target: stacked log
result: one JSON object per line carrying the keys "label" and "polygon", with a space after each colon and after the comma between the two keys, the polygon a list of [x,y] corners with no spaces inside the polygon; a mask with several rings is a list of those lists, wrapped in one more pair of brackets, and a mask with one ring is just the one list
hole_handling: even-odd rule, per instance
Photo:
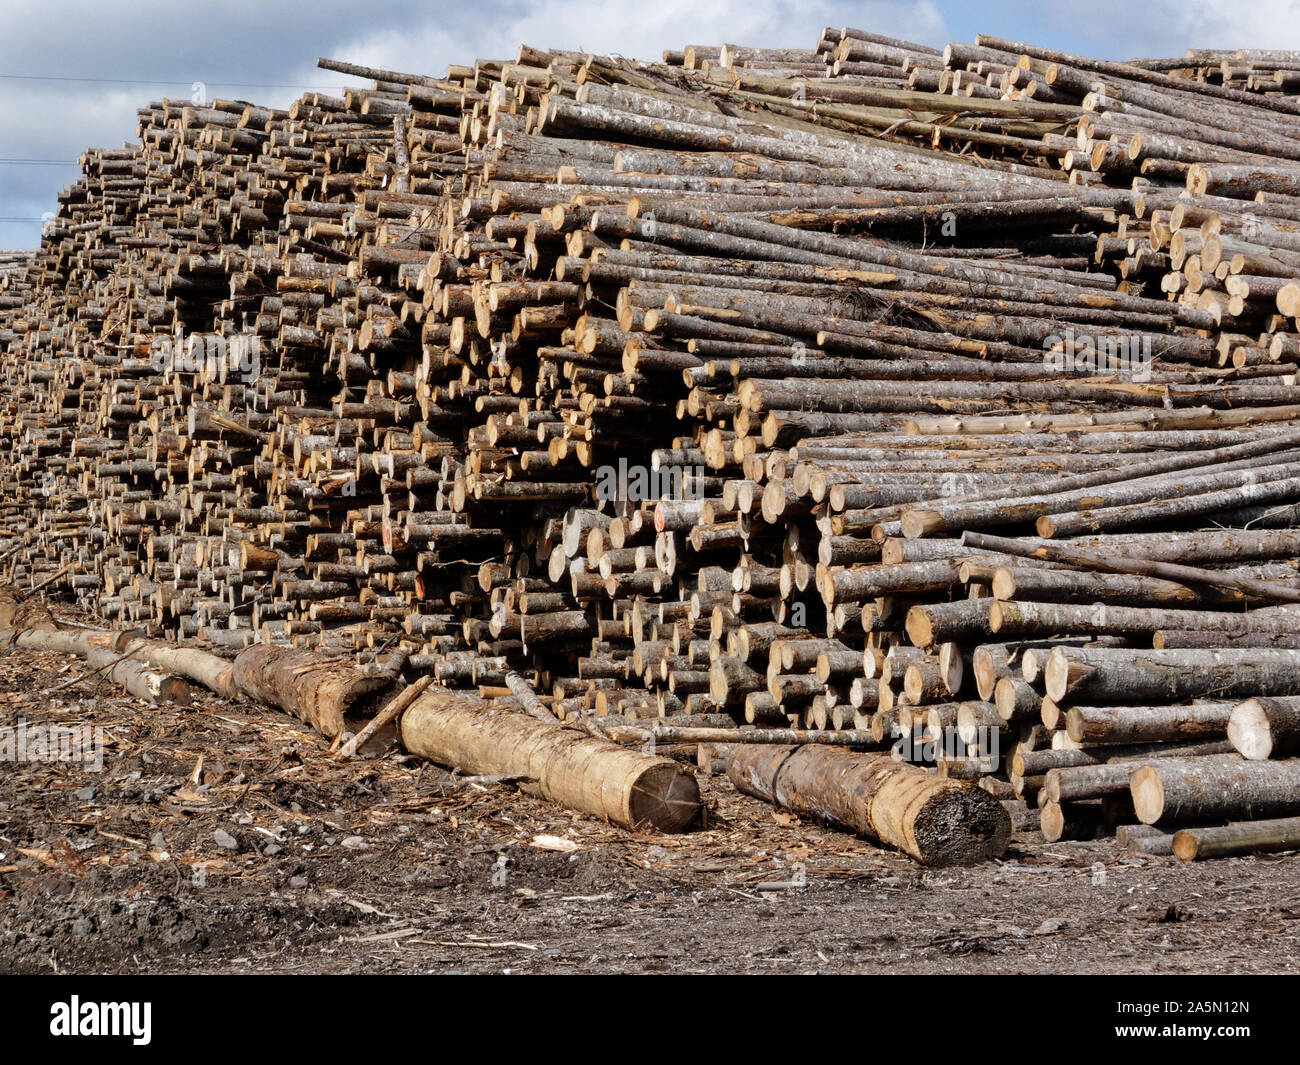
{"label": "stacked log", "polygon": [[237,101],[153,104],[141,111],[138,144],[87,153],[34,260],[0,279],[1,420],[12,492],[1,506],[14,581],[65,588],[106,620],[229,653],[250,644],[354,654],[391,671],[493,696],[522,673],[558,718],[632,743],[685,742],[693,729],[746,728],[736,739],[890,751],[931,773],[1037,804],[1055,839],[1123,828],[1144,839],[1127,774],[1233,759],[1228,725],[1237,701],[1300,696],[1296,635],[1300,433],[1296,85],[1280,53],[1109,63],[989,37],[936,50],[851,29],[825,31],[810,50],[689,45],[652,63],[533,47],[430,77],[321,61],[373,84],[335,98],[312,93],[284,112]]}

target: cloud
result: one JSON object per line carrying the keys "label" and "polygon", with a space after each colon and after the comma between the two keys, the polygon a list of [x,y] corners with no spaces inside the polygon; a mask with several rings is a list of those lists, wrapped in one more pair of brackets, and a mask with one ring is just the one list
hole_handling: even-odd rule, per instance
{"label": "cloud", "polygon": [[[52,159],[72,163],[87,146],[115,147],[135,139],[138,108],[163,97],[190,99],[196,82],[202,83],[208,98],[219,96],[284,106],[311,86],[327,86],[334,92],[351,79],[315,69],[315,58],[344,38],[355,19],[355,6],[340,0],[316,0],[308,17],[297,4],[231,0],[219,10],[148,0],[135,0],[111,5],[70,0],[29,0],[5,5],[5,31],[0,40],[0,122],[0,159]],[[58,189],[79,177],[76,166],[16,165],[0,161],[0,217],[36,218],[55,208]],[[40,239],[38,224],[0,222],[0,247],[32,246]],[[429,8],[397,0],[387,8],[397,17],[422,17]]]}
{"label": "cloud", "polygon": [[[649,59],[689,43],[735,43],[759,46],[814,46],[823,26],[855,25],[939,46],[949,37],[944,18],[933,0],[723,0],[705,5],[696,0],[671,0],[633,7],[594,0],[485,0],[471,4],[391,0],[369,7],[361,20],[354,0],[314,0],[309,9],[285,0],[226,0],[220,6],[175,4],[174,0],[127,0],[112,4],[88,0],[6,0],[6,34],[0,38],[0,75],[37,75],[60,80],[0,79],[0,158],[73,160],[88,146],[116,146],[135,137],[137,108],[162,97],[189,99],[196,82],[208,95],[283,106],[316,85],[334,92],[356,80],[315,68],[316,57],[324,55],[389,69],[439,74],[451,63],[514,56],[520,44],[617,53]],[[0,217],[36,217],[54,208],[58,188],[78,177],[75,167],[0,165]],[[0,222],[0,247],[31,246],[39,237],[39,225]]]}
{"label": "cloud", "polygon": [[1249,48],[1300,49],[1300,0],[1257,0],[1254,4],[1237,0],[1199,0],[1198,4],[1177,0],[1089,0],[1086,18],[1080,16],[1078,6],[1042,3],[1038,0],[987,2],[952,7],[958,13],[949,19],[958,39],[972,39],[979,32],[1033,43],[1063,51],[1112,59],[1182,56],[1189,48]]}
{"label": "cloud", "polygon": [[474,58],[511,58],[522,42],[538,48],[555,48],[624,55],[640,59],[659,59],[663,51],[691,44],[734,43],[760,47],[814,47],[824,26],[859,25],[880,33],[941,45],[947,40],[944,19],[931,0],[916,3],[890,0],[848,4],[834,0],[724,0],[704,5],[695,0],[663,0],[653,5],[633,6],[569,0],[540,0],[518,13],[518,4],[491,3],[419,26],[386,26],[359,38],[346,53],[360,63],[404,71],[441,73],[449,63],[465,63]]}
{"label": "cloud", "polygon": [[1255,0],[1249,4],[1236,0],[1201,0],[1195,4],[1169,4],[1173,28],[1170,41],[1178,54],[1190,47],[1287,49],[1300,49],[1300,3],[1295,0]]}
{"label": "cloud", "polygon": [[[361,19],[354,0],[314,0],[309,7],[287,0],[226,0],[220,5],[181,5],[172,0],[5,0],[5,33],[0,38],[0,75],[38,75],[69,80],[37,81],[0,77],[0,158],[74,160],[87,146],[113,146],[135,138],[136,108],[162,96],[190,99],[193,83],[201,82],[209,95],[283,106],[314,85],[335,92],[356,80],[315,68],[320,55],[391,69],[440,75],[450,63],[514,56],[520,43],[656,59],[665,50],[698,43],[812,47],[823,27],[854,26],[939,47],[949,39],[968,40],[981,31],[1066,50],[1110,57],[1178,55],[1190,47],[1300,48],[1300,0],[1202,0],[1196,5],[1177,0],[1091,0],[1085,19],[1076,7],[1024,0],[669,0],[636,6],[595,0],[478,0],[473,4],[401,0],[369,5]],[[0,216],[38,217],[54,207],[57,189],[78,176],[73,167],[0,165]],[[0,223],[0,247],[27,246],[37,241],[39,226]]]}

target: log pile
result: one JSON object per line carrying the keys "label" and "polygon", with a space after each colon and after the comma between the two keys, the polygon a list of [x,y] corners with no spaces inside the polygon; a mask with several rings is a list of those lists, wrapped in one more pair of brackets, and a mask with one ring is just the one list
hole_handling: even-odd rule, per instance
{"label": "log pile", "polygon": [[[373,83],[336,98],[312,93],[282,112],[237,100],[143,108],[136,144],[88,152],[31,264],[0,277],[0,424],[9,490],[0,506],[10,580],[64,588],[113,624],[230,653],[252,644],[350,654],[389,671],[500,697],[521,673],[554,716],[601,736],[689,751],[767,797],[865,831],[863,803],[816,793],[841,747],[900,752],[932,775],[1038,806],[1049,839],[1122,831],[1131,847],[1172,850],[1174,826],[1300,813],[1300,787],[1228,742],[1235,704],[1299,696],[1300,512],[1300,54],[1195,52],[1177,59],[1110,63],[986,36],[941,51],[848,28],[828,31],[808,50],[689,45],[656,63],[533,48],[430,76],[320,62]],[[791,783],[763,773],[754,743],[823,745]],[[1182,803],[1190,773],[1265,801]]]}
{"label": "log pile", "polygon": [[[25,306],[32,297],[34,285],[29,276],[29,269],[34,258],[34,252],[26,250],[0,251],[0,314],[17,310]],[[0,328],[0,344],[7,349],[9,344],[18,339],[17,334]]]}

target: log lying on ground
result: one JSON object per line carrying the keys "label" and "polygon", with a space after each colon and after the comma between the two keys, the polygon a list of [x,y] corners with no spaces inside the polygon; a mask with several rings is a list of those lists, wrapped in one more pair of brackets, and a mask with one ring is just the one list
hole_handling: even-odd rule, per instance
{"label": "log lying on ground", "polygon": [[[10,585],[0,585],[0,644],[77,656],[87,660],[92,670],[136,696],[148,700],[187,703],[192,695],[189,686],[182,677],[192,674],[175,668],[177,662],[176,649],[150,641],[124,639],[122,634],[90,629],[60,630],[54,617],[42,601],[24,595]],[[207,684],[213,675],[212,665],[219,667],[215,673],[228,682],[230,668],[228,663],[201,652],[195,658],[197,681]],[[213,661],[199,663],[197,659],[206,658]]]}
{"label": "log lying on ground", "polygon": [[68,654],[86,659],[92,672],[100,674],[108,681],[119,685],[132,695],[153,702],[163,701],[184,704],[189,702],[192,696],[191,688],[182,678],[154,667],[133,651],[119,652],[113,648],[114,634],[92,630],[66,631],[38,628],[0,633],[6,642],[20,648]]}
{"label": "log lying on ground", "polygon": [[1134,854],[1167,855],[1172,854],[1173,839],[1176,834],[1175,830],[1140,824],[1120,825],[1116,831],[1116,843]]}
{"label": "log lying on ground", "polygon": [[193,681],[225,697],[233,697],[239,694],[234,682],[232,662],[200,649],[132,636],[127,633],[105,633],[107,645],[116,653],[145,662],[159,669]]}
{"label": "log lying on ground", "polygon": [[1300,816],[1235,823],[1226,826],[1180,829],[1173,835],[1172,853],[1185,862],[1254,853],[1264,853],[1300,849]]}
{"label": "log lying on ground", "polygon": [[134,695],[154,701],[187,702],[192,695],[186,677],[225,697],[241,696],[286,711],[332,739],[345,730],[345,718],[361,700],[393,684],[390,676],[363,672],[354,662],[306,650],[293,650],[258,644],[240,651],[233,663],[200,649],[99,630],[68,631],[38,628],[4,632],[3,636],[16,647],[75,655],[87,659],[92,670],[100,671]]}
{"label": "log lying on ground", "polygon": [[[430,678],[422,678],[389,701],[386,717],[400,717],[400,734],[407,751],[473,774],[527,777],[532,783],[524,787],[560,804],[628,828],[678,832],[698,822],[702,809],[695,777],[670,759],[649,757],[561,725],[558,720],[536,720],[488,702],[440,688],[430,691]],[[395,685],[392,676],[361,671],[351,662],[309,651],[255,645],[240,652],[231,663],[200,649],[97,630],[62,631],[51,627],[0,631],[0,638],[17,647],[76,655],[134,695],[148,700],[189,701],[190,688],[182,678],[154,668],[153,663],[170,663],[223,696],[241,695],[292,714],[332,739],[343,734],[351,716]],[[28,609],[25,618],[52,624],[50,612]],[[344,749],[351,755],[369,735],[363,731]]]}
{"label": "log lying on ground", "polygon": [[356,733],[342,744],[338,751],[338,758],[343,759],[352,757],[363,748],[386,726],[397,721],[403,712],[432,684],[432,677],[425,676],[420,678],[397,693]]}
{"label": "log lying on ground", "polygon": [[699,790],[694,776],[671,759],[646,755],[559,725],[546,723],[480,699],[442,689],[426,691],[405,710],[399,727],[403,744],[409,752],[468,773],[528,777],[523,789],[570,808],[633,830],[682,831],[698,823],[702,811]]}
{"label": "log lying on ground", "polygon": [[867,838],[899,849],[926,865],[969,864],[1000,856],[1009,842],[1011,827],[1009,814],[993,796],[973,784],[938,778],[886,755],[856,754],[826,745],[793,747],[742,745],[737,748],[728,771],[729,779],[743,792],[774,802],[800,815],[849,828]]}

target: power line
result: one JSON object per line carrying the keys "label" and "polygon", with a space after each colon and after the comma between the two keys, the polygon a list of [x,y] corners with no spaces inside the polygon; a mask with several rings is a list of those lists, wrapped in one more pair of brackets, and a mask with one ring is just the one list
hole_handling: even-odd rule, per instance
{"label": "power line", "polygon": [[[112,78],[6,74],[0,74],[0,79],[80,83],[118,84],[129,85],[189,86],[204,79],[181,80],[117,79]],[[220,81],[207,82],[203,83],[232,88],[278,88],[319,90],[326,89],[332,90],[342,88],[338,84],[328,85],[300,85],[276,83],[236,83]]]}
{"label": "power line", "polygon": [[74,160],[33,159],[29,158],[0,158],[0,165],[58,166],[78,166],[79,164]]}
{"label": "power line", "polygon": [[3,217],[0,217],[0,223],[44,223],[48,219],[40,218]]}

